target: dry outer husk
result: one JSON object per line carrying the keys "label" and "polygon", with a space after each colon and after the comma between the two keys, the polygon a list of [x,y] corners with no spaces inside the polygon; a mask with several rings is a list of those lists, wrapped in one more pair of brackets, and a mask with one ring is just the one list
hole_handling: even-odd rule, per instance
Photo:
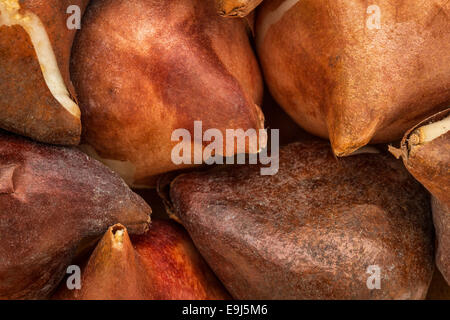
{"label": "dry outer husk", "polygon": [[[407,130],[423,119],[446,108],[450,102],[450,25],[450,2],[446,0],[412,0],[405,2],[382,0],[371,3],[366,1],[328,0],[266,0],[258,9],[256,27],[257,49],[268,87],[279,104],[306,130],[318,136],[330,139],[336,156],[347,156],[368,143],[384,143],[399,140]],[[380,21],[378,27],[373,19],[379,7]]]}
{"label": "dry outer husk", "polygon": [[432,198],[433,218],[436,231],[437,242],[436,263],[438,267],[449,284],[450,282],[450,171],[450,136],[448,119],[446,125],[441,126],[436,135],[435,131],[430,139],[430,133],[423,130],[429,125],[441,123],[450,116],[450,109],[447,109],[421,122],[407,132],[402,141],[400,150],[391,148],[392,152],[399,157],[401,156],[406,167],[414,177],[424,185],[430,192],[433,196]]}
{"label": "dry outer husk", "polygon": [[263,0],[216,0],[216,5],[220,15],[227,17],[245,17],[251,13]]}

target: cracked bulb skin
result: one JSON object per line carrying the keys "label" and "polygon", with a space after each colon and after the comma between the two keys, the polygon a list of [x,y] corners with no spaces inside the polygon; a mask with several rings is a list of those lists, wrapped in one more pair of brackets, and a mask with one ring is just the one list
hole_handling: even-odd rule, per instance
{"label": "cracked bulb skin", "polygon": [[[277,101],[298,124],[314,135],[330,139],[335,155],[345,156],[370,143],[382,143],[400,140],[406,131],[421,120],[447,107],[450,101],[450,5],[447,0],[414,1],[401,2],[382,0],[376,2],[376,6],[369,7],[370,3],[358,0],[339,0],[335,1],[321,0],[266,0],[258,9],[256,28],[257,50],[268,87]],[[379,12],[379,25],[376,19]]]}
{"label": "cracked bulb skin", "polygon": [[[187,0],[164,1],[138,0],[125,1],[99,0],[89,6],[83,19],[82,30],[77,36],[74,45],[71,69],[73,81],[78,94],[82,111],[83,134],[82,141],[84,150],[120,173],[129,184],[135,187],[151,187],[155,185],[157,176],[166,172],[192,166],[187,164],[179,166],[173,163],[170,154],[179,141],[171,141],[173,130],[185,128],[193,136],[194,121],[202,121],[203,129],[217,128],[225,136],[225,129],[264,129],[264,117],[259,107],[262,99],[262,81],[259,67],[249,42],[246,21],[239,19],[225,19],[217,15],[213,1]],[[207,143],[194,141],[204,147]]]}
{"label": "cracked bulb skin", "polygon": [[225,17],[238,17],[240,18],[248,16],[263,0],[215,0],[217,9],[219,14]]}
{"label": "cracked bulb skin", "polygon": [[127,230],[123,225],[115,225],[108,230],[91,256],[83,272],[81,282],[83,284],[80,290],[68,290],[63,283],[59,291],[53,298],[68,300],[135,300],[215,300],[230,299],[229,295],[207,265],[194,246],[185,230],[173,221],[165,220],[153,220],[149,230],[145,235],[129,237]]}
{"label": "cracked bulb skin", "polygon": [[72,148],[44,145],[0,131],[0,222],[0,299],[44,299],[49,297],[57,287],[66,273],[66,269],[77,255],[90,247],[93,240],[100,238],[108,227],[116,223],[123,223],[132,234],[141,234],[147,230],[150,219],[151,209],[139,196],[132,192],[121,178],[99,162],[90,158],[80,151]]}
{"label": "cracked bulb skin", "polygon": [[76,94],[70,79],[69,68],[71,50],[73,39],[77,30],[69,30],[66,24],[69,15],[65,12],[70,5],[75,5],[79,7],[82,14],[89,0],[49,0],[45,1],[35,0],[0,0],[0,128],[28,137],[41,142],[64,145],[75,145],[79,143],[81,134],[80,110],[76,102]]}
{"label": "cracked bulb skin", "polygon": [[412,175],[428,189],[432,195],[432,200],[433,218],[435,227],[437,243],[436,254],[436,264],[449,285],[450,285],[450,170],[450,108],[423,121],[408,131],[403,138],[401,146],[400,154],[406,167]]}
{"label": "cracked bulb skin", "polygon": [[[291,144],[280,149],[280,170],[275,176],[260,176],[259,166],[233,166],[218,170],[179,175],[171,184],[172,212],[188,231],[195,244],[212,269],[235,299],[424,299],[433,275],[433,240],[429,197],[425,189],[413,179],[401,163],[388,154],[360,154],[340,159],[335,158],[328,142],[312,139]],[[367,271],[379,269],[380,289],[371,290],[367,284],[372,274]]]}

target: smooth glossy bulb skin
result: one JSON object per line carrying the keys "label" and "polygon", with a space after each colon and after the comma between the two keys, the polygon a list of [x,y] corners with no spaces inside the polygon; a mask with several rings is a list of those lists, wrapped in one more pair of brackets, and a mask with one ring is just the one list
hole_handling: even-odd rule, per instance
{"label": "smooth glossy bulb skin", "polygon": [[377,1],[376,5],[357,0],[339,0],[335,1],[321,0],[266,0],[258,10],[256,28],[257,48],[266,81],[271,92],[277,101],[296,122],[308,131],[318,136],[330,139],[335,155],[345,156],[370,143],[383,143],[400,140],[404,132],[423,119],[447,107],[450,100],[450,4],[444,0],[421,1],[415,0],[403,3],[385,0]]}
{"label": "smooth glossy bulb skin", "polygon": [[[156,176],[163,173],[188,167],[175,165],[171,158],[172,149],[178,143],[171,140],[172,133],[179,128],[186,129],[194,137],[194,121],[202,121],[204,131],[211,128],[217,129],[225,136],[225,129],[264,129],[264,117],[259,107],[262,99],[262,80],[258,65],[250,45],[245,21],[238,19],[225,19],[217,15],[213,2],[200,0],[152,1],[122,1],[100,0],[92,3],[83,19],[82,31],[73,45],[72,78],[79,95],[83,126],[83,150],[110,166],[122,175],[130,185],[137,187],[155,186]],[[195,141],[201,148],[205,146],[202,141]]]}
{"label": "smooth glossy bulb skin", "polygon": [[82,272],[82,290],[67,290],[63,285],[53,299],[98,300],[118,300],[122,299],[155,300],[214,300],[229,299],[230,297],[200,255],[185,231],[173,221],[161,220],[154,220],[148,232],[141,236],[130,237],[125,227],[119,224],[111,227],[105,234],[92,254]]}

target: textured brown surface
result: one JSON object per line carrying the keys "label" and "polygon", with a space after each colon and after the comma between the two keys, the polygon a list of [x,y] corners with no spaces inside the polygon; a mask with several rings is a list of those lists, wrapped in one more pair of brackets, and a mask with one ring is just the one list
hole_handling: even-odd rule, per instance
{"label": "textured brown surface", "polygon": [[289,1],[267,0],[258,9],[256,32],[258,51],[266,80],[274,97],[297,122],[308,131],[322,137],[329,137],[336,155],[346,155],[370,142],[377,143],[399,140],[406,131],[421,120],[447,107],[450,100],[450,23],[450,4],[447,0],[375,1],[381,11],[381,29],[368,29],[365,24],[371,15],[366,13],[370,2],[359,0],[301,0],[280,16],[276,16]]}
{"label": "textured brown surface", "polygon": [[433,218],[436,231],[437,240],[436,263],[438,267],[450,285],[450,182],[450,131],[431,141],[424,144],[412,146],[408,146],[408,140],[412,133],[417,129],[427,124],[441,120],[450,115],[450,108],[423,121],[408,131],[402,141],[403,160],[406,167],[416,179],[422,183],[433,195],[432,203],[433,207]]}
{"label": "textured brown surface", "polygon": [[[171,195],[175,213],[189,232],[197,247],[233,297],[239,299],[424,299],[434,270],[431,216],[427,192],[411,177],[401,164],[385,154],[370,154],[354,156],[339,160],[335,159],[328,143],[313,140],[292,144],[281,149],[279,174],[272,176],[261,176],[258,166],[236,166],[214,171],[181,175],[172,182]],[[369,290],[365,284],[369,276],[366,272],[369,265],[378,265],[381,270],[381,290]]]}
{"label": "textured brown surface", "polygon": [[220,15],[227,17],[245,17],[255,9],[263,0],[216,0],[216,5]]}
{"label": "textured brown surface", "polygon": [[[62,107],[49,90],[45,82],[34,48],[26,31],[20,26],[0,26],[0,127],[7,130],[47,143],[69,145],[79,144],[81,132],[81,122],[79,117],[75,117]],[[66,26],[66,20],[69,16],[66,12],[68,5],[78,5],[83,11],[89,0],[20,0],[21,12],[32,12],[38,16],[45,27],[53,48],[64,82],[72,97],[76,96],[69,76],[69,63],[72,44],[76,30],[69,30]]]}
{"label": "textured brown surface", "polygon": [[91,240],[102,235],[109,226],[119,222],[127,226],[132,233],[143,233],[148,227],[150,208],[142,199],[131,191],[122,180],[109,169],[75,149],[46,146],[1,132],[0,133],[0,299],[45,298],[58,285],[77,250],[86,245]]}
{"label": "textured brown surface", "polygon": [[[93,253],[83,273],[80,290],[68,291],[62,284],[62,289],[54,298],[58,299],[97,300],[137,299],[144,300],[226,299],[230,297],[195,248],[186,232],[173,221],[154,220],[148,232],[141,236],[132,237],[131,242],[125,227],[117,225],[109,229]],[[115,239],[115,235],[119,229],[125,231],[122,242]]]}
{"label": "textured brown surface", "polygon": [[153,185],[154,175],[184,167],[173,164],[170,152],[177,142],[171,142],[172,131],[179,128],[187,129],[193,134],[194,120],[203,121],[203,129],[216,128],[225,133],[225,129],[235,129],[264,128],[263,116],[258,105],[262,97],[262,82],[259,68],[249,43],[245,22],[240,20],[224,19],[216,14],[213,1],[193,0],[158,1],[144,0],[99,0],[90,5],[83,20],[82,31],[74,44],[72,71],[73,81],[79,95],[82,117],[84,142],[92,146],[102,158],[124,161],[135,167],[134,180],[137,185]]}

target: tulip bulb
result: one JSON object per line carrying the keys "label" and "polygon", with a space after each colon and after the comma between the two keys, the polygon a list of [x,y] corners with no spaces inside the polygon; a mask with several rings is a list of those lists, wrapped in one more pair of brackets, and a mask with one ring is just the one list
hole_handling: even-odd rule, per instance
{"label": "tulip bulb", "polygon": [[260,176],[258,166],[238,166],[180,175],[172,181],[170,190],[171,212],[186,228],[203,256],[233,297],[237,299],[424,299],[433,274],[433,237],[428,195],[421,185],[412,178],[402,165],[384,153],[374,154],[372,149],[366,154],[360,154],[336,160],[328,143],[315,139],[306,139],[281,148],[279,157],[280,169],[275,176]]}
{"label": "tulip bulb", "polygon": [[75,99],[75,94],[69,75],[69,62],[72,43],[76,30],[69,30],[66,24],[66,10],[71,5],[79,6],[81,15],[89,0],[62,1],[52,0],[43,2],[35,0],[0,0],[0,127],[42,142],[66,145],[76,145],[80,142],[81,129],[80,110]]}
{"label": "tulip bulb", "polygon": [[66,273],[66,269],[74,258],[89,249],[111,224],[122,223],[134,234],[144,233],[149,227],[151,209],[141,198],[130,190],[123,180],[102,164],[73,148],[48,146],[2,132],[0,132],[0,222],[0,299],[45,299],[52,293]]}
{"label": "tulip bulb", "polygon": [[439,269],[446,280],[450,285],[450,175],[450,108],[423,121],[408,131],[402,140],[401,149],[396,149],[391,147],[391,152],[398,157],[402,157],[404,164],[411,174],[429,190],[432,195],[432,201],[433,217],[436,233],[437,242],[436,263]]}
{"label": "tulip bulb", "polygon": [[[213,2],[201,0],[150,1],[136,0],[97,0],[90,5],[83,20],[82,30],[74,43],[72,66],[72,77],[79,96],[82,112],[83,134],[83,150],[117,171],[134,187],[151,187],[155,185],[156,177],[162,173],[197,165],[193,163],[178,165],[171,159],[172,151],[179,141],[172,141],[173,131],[183,129],[194,137],[194,121],[202,121],[203,130],[217,129],[225,136],[226,129],[264,129],[264,117],[259,107],[262,97],[262,81],[258,65],[250,46],[245,22],[234,19],[224,19],[216,15]],[[192,144],[203,148],[208,144],[193,138]]]}
{"label": "tulip bulb", "polygon": [[383,143],[400,140],[404,133],[419,121],[447,107],[450,99],[450,2],[443,0],[411,0],[406,3],[384,0],[372,4],[364,1],[349,0],[266,0],[259,9],[256,25],[257,48],[265,78],[271,92],[277,101],[296,122],[308,131],[318,136],[330,139],[335,155],[345,156],[370,143]]}
{"label": "tulip bulb", "polygon": [[63,286],[59,292],[55,295],[54,299],[103,300],[183,300],[228,299],[229,295],[218,281],[197,251],[184,230],[173,222],[162,220],[154,220],[150,229],[145,235],[130,238],[126,228],[120,224],[110,227],[96,248],[83,271],[80,290],[69,290]]}

